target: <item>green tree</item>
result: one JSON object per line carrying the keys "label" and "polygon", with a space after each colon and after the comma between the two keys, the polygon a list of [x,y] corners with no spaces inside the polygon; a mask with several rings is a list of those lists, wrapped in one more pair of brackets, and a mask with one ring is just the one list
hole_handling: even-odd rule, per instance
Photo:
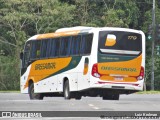
{"label": "green tree", "polygon": [[104,14],[102,17],[102,18],[104,21],[104,26],[113,27],[129,27],[136,28],[137,26],[138,21],[139,17],[139,12],[140,12],[136,4],[136,1],[135,0],[131,1],[125,0],[121,1],[123,0],[113,0],[112,2],[109,0],[111,2],[109,2],[110,4],[105,3],[106,7],[106,11],[105,9]]}
{"label": "green tree", "polygon": [[[0,90],[5,89],[19,89],[19,53],[23,48],[25,41],[31,36],[38,34],[52,32],[59,28],[74,26],[78,26],[83,25],[83,26],[118,27],[124,27],[136,29],[140,29],[146,33],[147,33],[148,25],[152,24],[152,0],[0,0],[0,84],[1,86]],[[147,41],[146,44],[146,78],[147,86],[150,86],[151,54],[151,41]],[[159,73],[160,65],[160,57],[155,55],[155,81],[156,89],[160,89],[159,79],[160,79]],[[160,5],[159,0],[156,0],[156,23],[160,23]],[[160,44],[160,42],[156,40],[156,45]]]}
{"label": "green tree", "polygon": [[[0,47],[1,45],[0,51],[3,51],[4,53],[1,57],[0,65],[1,69],[0,74],[1,78],[0,81],[2,81],[0,84],[4,84],[4,80],[6,81],[9,80],[9,82],[5,82],[6,87],[0,88],[3,89],[18,89],[20,88],[12,83],[16,83],[18,86],[19,84],[19,65],[20,63],[19,58],[19,54],[25,42],[29,36],[36,34],[44,33],[49,32],[54,32],[57,28],[62,27],[67,27],[72,25],[74,14],[72,14],[75,9],[74,5],[70,5],[70,6],[66,3],[62,3],[57,0],[22,0],[24,1],[18,0],[1,0],[0,3],[0,27],[1,25],[0,34]],[[9,66],[8,63],[12,64],[14,66]],[[4,68],[3,66],[6,64]]]}

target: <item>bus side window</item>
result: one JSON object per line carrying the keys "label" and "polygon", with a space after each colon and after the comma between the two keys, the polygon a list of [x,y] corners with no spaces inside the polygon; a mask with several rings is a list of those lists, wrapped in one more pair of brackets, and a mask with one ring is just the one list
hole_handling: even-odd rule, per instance
{"label": "bus side window", "polygon": [[50,57],[58,57],[59,56],[60,42],[60,38],[53,38],[55,39],[51,39],[50,50]]}
{"label": "bus side window", "polygon": [[45,39],[47,40],[42,40],[40,53],[41,53],[40,56],[40,58],[46,58],[47,56],[47,52],[49,52],[49,47],[50,49],[49,44],[50,46],[49,42],[50,44],[50,39]]}
{"label": "bus side window", "polygon": [[81,43],[80,54],[90,54],[91,53],[91,49],[92,45],[93,34],[88,34],[86,35],[82,35],[82,39]]}
{"label": "bus side window", "polygon": [[50,57],[51,45],[51,39],[48,39],[46,52],[46,57],[49,58]]}
{"label": "bus side window", "polygon": [[61,43],[60,52],[60,56],[69,56],[70,54],[70,47],[71,41],[71,37],[65,37],[61,38]]}
{"label": "bus side window", "polygon": [[32,44],[31,57],[31,59],[39,59],[40,55],[40,50],[41,44],[41,40],[37,40],[39,41],[33,41]]}
{"label": "bus side window", "polygon": [[30,54],[31,46],[31,42],[29,42],[31,41],[27,42],[24,50],[24,56],[22,64],[23,68],[27,67],[29,59],[30,59]]}
{"label": "bus side window", "polygon": [[71,50],[70,54],[73,55],[79,55],[80,46],[81,40],[81,36],[79,34],[78,36],[74,36],[72,37],[71,48],[70,46]]}
{"label": "bus side window", "polygon": [[40,57],[40,52],[41,44],[41,40],[39,41],[37,41],[36,46],[36,59],[39,59]]}

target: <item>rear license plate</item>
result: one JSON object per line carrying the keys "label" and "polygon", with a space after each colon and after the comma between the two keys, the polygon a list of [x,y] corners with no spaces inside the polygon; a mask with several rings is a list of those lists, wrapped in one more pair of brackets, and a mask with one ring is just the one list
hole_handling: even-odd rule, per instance
{"label": "rear license plate", "polygon": [[124,78],[122,77],[115,77],[115,80],[122,81],[123,81]]}

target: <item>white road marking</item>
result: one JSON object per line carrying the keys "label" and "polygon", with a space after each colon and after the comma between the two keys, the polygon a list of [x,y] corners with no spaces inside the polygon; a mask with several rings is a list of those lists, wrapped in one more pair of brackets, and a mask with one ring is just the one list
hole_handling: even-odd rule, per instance
{"label": "white road marking", "polygon": [[88,104],[89,106],[96,110],[100,109],[99,108],[92,104]]}
{"label": "white road marking", "polygon": [[95,105],[91,104],[87,104],[92,107]]}
{"label": "white road marking", "polygon": [[97,110],[100,108],[96,107],[92,107]]}

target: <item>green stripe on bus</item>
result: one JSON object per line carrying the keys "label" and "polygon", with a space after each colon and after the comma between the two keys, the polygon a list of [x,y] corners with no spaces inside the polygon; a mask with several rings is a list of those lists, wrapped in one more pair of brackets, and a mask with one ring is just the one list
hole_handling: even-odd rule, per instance
{"label": "green stripe on bus", "polygon": [[109,62],[118,62],[131,60],[135,58],[137,58],[137,56],[123,56],[125,55],[122,56],[118,55],[114,55],[104,54],[98,53],[98,63]]}
{"label": "green stripe on bus", "polygon": [[72,69],[76,67],[77,67],[77,66],[79,63],[82,57],[83,56],[76,56],[72,57],[71,61],[68,66],[52,74],[48,76],[41,80],[43,80],[47,78],[51,77],[64,72]]}

